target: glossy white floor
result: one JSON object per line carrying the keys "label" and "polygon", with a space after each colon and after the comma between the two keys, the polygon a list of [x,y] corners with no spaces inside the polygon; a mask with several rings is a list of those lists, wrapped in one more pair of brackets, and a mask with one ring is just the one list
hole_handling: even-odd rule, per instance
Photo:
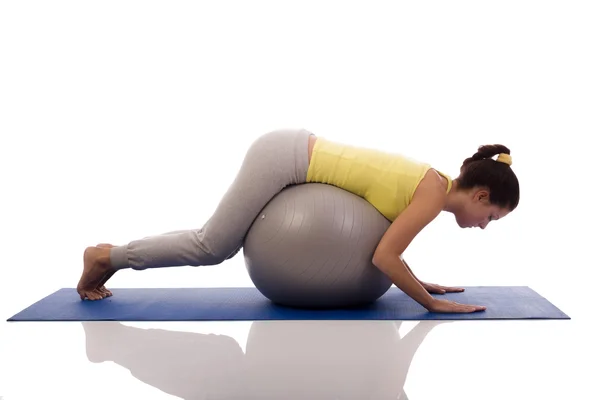
{"label": "glossy white floor", "polygon": [[21,324],[10,327],[4,341],[3,362],[5,366],[3,388],[6,399],[35,399],[46,395],[78,400],[84,392],[89,399],[120,398],[124,395],[155,399],[183,398],[256,399],[304,398],[333,399],[427,399],[436,397],[469,399],[540,398],[589,398],[596,390],[598,352],[591,353],[595,340],[591,331],[572,323],[500,323],[372,322],[295,322],[126,324],[115,322],[81,323]]}
{"label": "glossy white floor", "polygon": [[[248,144],[259,134],[279,127],[302,127],[336,140],[403,152],[456,176],[461,162],[484,143],[503,143],[511,148],[523,192],[518,211],[483,230],[460,230],[446,213],[416,238],[405,254],[420,279],[447,285],[529,285],[573,318],[565,321],[344,322],[134,323],[0,323],[0,396],[3,400],[140,398],[151,399],[433,399],[590,399],[597,395],[598,359],[596,288],[598,280],[596,244],[598,218],[597,149],[587,136],[597,136],[600,83],[598,5],[593,2],[365,2],[302,2],[292,4],[277,1],[176,3],[170,2],[3,2],[0,6],[0,121],[1,221],[0,316],[3,321],[58,288],[74,286],[79,278],[83,248],[101,242],[120,243],[157,233],[197,227],[207,219],[235,175]],[[240,255],[221,266],[118,272],[108,287],[251,286]]]}

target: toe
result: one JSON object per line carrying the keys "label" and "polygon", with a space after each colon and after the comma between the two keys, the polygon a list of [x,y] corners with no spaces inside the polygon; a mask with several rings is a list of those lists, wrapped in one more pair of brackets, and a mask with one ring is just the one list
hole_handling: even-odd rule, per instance
{"label": "toe", "polygon": [[112,292],[109,290],[104,286],[103,286],[99,288],[100,291],[108,296],[112,296]]}
{"label": "toe", "polygon": [[78,291],[80,295],[81,300],[83,300],[87,299],[92,301],[99,300],[104,298],[105,297],[96,290],[80,290],[82,291]]}
{"label": "toe", "polygon": [[93,291],[88,293],[88,297],[89,296],[91,295],[91,299],[94,300],[100,300],[104,298],[104,296],[96,291],[95,290]]}

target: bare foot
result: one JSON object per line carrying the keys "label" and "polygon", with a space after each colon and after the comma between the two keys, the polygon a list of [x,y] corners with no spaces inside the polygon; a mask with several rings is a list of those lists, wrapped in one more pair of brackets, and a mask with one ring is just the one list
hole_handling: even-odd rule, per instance
{"label": "bare foot", "polygon": [[[98,285],[97,290],[106,295],[106,297],[109,297],[113,295],[112,292],[105,287],[106,282],[112,277],[116,271],[117,270],[112,270],[107,273]],[[101,248],[107,248],[109,249],[117,246],[114,245],[105,243],[101,243],[96,246],[96,247]]]}
{"label": "bare foot", "polygon": [[106,292],[98,289],[103,286],[102,282],[107,274],[115,272],[110,265],[110,249],[103,247],[88,247],[84,253],[84,267],[82,275],[76,289],[81,299],[98,300],[102,299],[108,296]]}

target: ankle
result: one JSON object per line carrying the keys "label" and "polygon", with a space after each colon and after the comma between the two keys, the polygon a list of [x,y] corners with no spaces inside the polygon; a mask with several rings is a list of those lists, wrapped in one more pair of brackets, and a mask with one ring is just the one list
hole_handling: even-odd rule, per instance
{"label": "ankle", "polygon": [[95,257],[97,261],[102,263],[105,264],[110,264],[111,254],[110,248],[100,248],[96,247],[96,252]]}
{"label": "ankle", "polygon": [[109,259],[108,261],[111,269],[118,270],[130,268],[128,256],[128,248],[127,244],[122,246],[116,246],[105,250],[108,250],[107,254]]}

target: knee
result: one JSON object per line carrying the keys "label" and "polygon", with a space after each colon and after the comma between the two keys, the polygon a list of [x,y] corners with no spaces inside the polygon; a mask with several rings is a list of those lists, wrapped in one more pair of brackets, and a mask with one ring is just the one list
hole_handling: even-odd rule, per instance
{"label": "knee", "polygon": [[190,248],[189,258],[190,263],[187,265],[194,266],[202,266],[217,265],[235,256],[243,246],[243,242],[230,237],[224,232],[219,229],[212,226],[215,222],[208,222],[205,226],[200,229],[194,231],[194,249]]}
{"label": "knee", "polygon": [[206,251],[206,249],[202,249],[201,254],[190,263],[190,266],[194,267],[205,266],[209,266],[218,265],[229,259],[233,258],[237,253],[239,249],[233,251],[225,249],[211,249],[210,251]]}
{"label": "knee", "polygon": [[221,254],[208,254],[204,253],[189,265],[193,267],[208,266],[218,265],[224,262],[227,259]]}

